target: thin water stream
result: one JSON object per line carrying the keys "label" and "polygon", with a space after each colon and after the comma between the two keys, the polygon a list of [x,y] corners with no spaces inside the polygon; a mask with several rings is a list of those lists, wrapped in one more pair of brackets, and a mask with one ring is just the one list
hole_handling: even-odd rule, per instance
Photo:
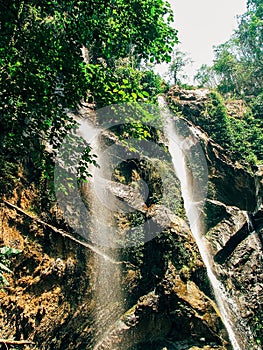
{"label": "thin water stream", "polygon": [[88,141],[92,148],[92,152],[96,155],[96,161],[99,166],[90,166],[89,170],[92,176],[86,185],[84,190],[89,204],[89,239],[92,243],[93,249],[97,254],[94,255],[93,262],[94,276],[93,285],[95,306],[94,315],[95,332],[93,349],[110,349],[111,347],[108,337],[108,333],[112,326],[123,312],[123,299],[121,277],[121,264],[119,260],[119,255],[116,243],[116,228],[113,221],[114,219],[113,213],[107,205],[108,200],[106,186],[106,177],[104,165],[105,161],[102,148],[99,138],[101,130],[97,128],[86,120],[80,120],[80,133],[83,138]]}
{"label": "thin water stream", "polygon": [[189,153],[189,143],[184,142],[184,139],[175,126],[175,122],[170,115],[163,98],[159,98],[159,103],[166,122],[165,128],[165,132],[168,139],[169,149],[176,174],[180,181],[182,195],[186,212],[190,225],[191,230],[199,249],[203,261],[206,267],[208,277],[212,286],[215,298],[224,324],[228,333],[232,346],[234,350],[245,350],[249,349],[249,342],[240,322],[239,312],[237,307],[233,301],[228,295],[223,285],[217,277],[214,271],[212,258],[205,237],[202,214],[202,201],[195,199],[198,197],[196,191],[193,187],[193,175],[189,166]]}

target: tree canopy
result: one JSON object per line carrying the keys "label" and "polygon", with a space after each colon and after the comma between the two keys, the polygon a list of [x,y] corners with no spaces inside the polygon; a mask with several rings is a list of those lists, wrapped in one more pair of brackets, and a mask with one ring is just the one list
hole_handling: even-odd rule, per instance
{"label": "tree canopy", "polygon": [[260,0],[247,0],[247,12],[239,17],[239,24],[238,28],[227,42],[215,47],[215,56],[214,63],[211,67],[204,65],[200,68],[195,78],[199,86],[212,87],[216,89],[228,99],[243,99],[247,105],[247,110],[245,115],[227,116],[229,127],[229,132],[228,136],[229,142],[228,146],[232,155],[236,160],[262,164],[263,160],[263,139],[262,132],[263,122],[262,118],[263,112],[263,59],[263,2]]}
{"label": "tree canopy", "polygon": [[259,0],[248,0],[247,5],[247,12],[239,17],[239,24],[238,28],[227,42],[216,47],[215,50],[215,59],[212,67],[202,66],[196,77],[197,82],[201,85],[209,85],[214,84],[220,92],[224,94],[229,93],[239,96],[256,96],[262,91],[263,79],[263,63],[262,59],[263,55],[263,3]]}
{"label": "tree canopy", "polygon": [[[99,70],[106,70],[105,66],[112,67],[118,59],[131,58],[137,67],[142,60],[155,62],[168,61],[174,45],[177,41],[177,31],[170,26],[174,16],[168,2],[161,0],[111,0],[107,1],[51,0],[42,1],[34,0],[7,0],[0,2],[0,25],[1,29],[0,46],[0,127],[1,131],[0,144],[3,153],[8,154],[10,158],[27,155],[31,158],[43,148],[43,139],[49,139],[55,148],[72,123],[66,111],[75,108],[88,90],[96,89],[92,84],[94,75]],[[88,55],[88,62],[84,63],[81,50],[84,46]],[[108,76],[104,71],[103,79],[107,80]]]}
{"label": "tree canopy", "polygon": [[172,59],[169,68],[169,75],[172,80],[173,80],[174,84],[181,84],[181,79],[187,78],[185,77],[187,76],[183,74],[183,71],[184,67],[191,63],[192,63],[192,61],[185,52],[178,50],[180,49],[175,49],[172,55]]}

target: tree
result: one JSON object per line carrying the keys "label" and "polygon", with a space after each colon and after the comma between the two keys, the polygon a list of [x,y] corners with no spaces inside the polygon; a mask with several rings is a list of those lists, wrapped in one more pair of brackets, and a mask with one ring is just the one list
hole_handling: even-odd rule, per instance
{"label": "tree", "polygon": [[215,88],[218,83],[217,82],[217,77],[212,67],[207,66],[209,65],[203,64],[198,70],[193,80],[197,82],[199,87],[204,87],[212,89]]}
{"label": "tree", "polygon": [[259,0],[248,0],[247,5],[247,12],[239,17],[239,24],[238,28],[227,42],[216,47],[215,50],[215,58],[213,66],[206,70],[207,74],[205,84],[208,79],[212,79],[216,76],[218,90],[223,94],[230,93],[239,96],[256,96],[262,91],[263,77],[263,63],[262,59],[263,53],[263,3]]}
{"label": "tree", "polygon": [[181,51],[177,49],[173,52],[172,59],[171,63],[169,67],[169,75],[172,80],[173,78],[174,84],[176,84],[181,83],[181,79],[183,79],[187,77],[183,74],[182,73],[183,69],[187,64],[192,63],[192,60],[188,57],[186,53]]}
{"label": "tree", "polygon": [[87,47],[89,58],[89,64],[102,67],[101,60],[106,61],[108,67],[112,66],[117,59],[132,56],[138,65],[141,60],[162,61],[169,61],[172,48],[177,41],[176,31],[170,25],[173,19],[171,8],[167,2],[162,0],[116,0],[104,1],[54,0],[50,1],[28,0],[8,0],[0,2],[0,24],[1,28],[0,47],[0,127],[1,131],[0,146],[6,158],[10,160],[26,157],[34,160],[34,164],[42,165],[43,144],[47,138],[54,148],[58,147],[61,139],[73,123],[67,111],[75,108],[88,89],[93,76],[91,71],[86,69],[81,52],[83,46]]}
{"label": "tree", "polygon": [[251,82],[250,89],[252,89],[252,93],[257,94],[262,90],[263,78],[263,64],[262,60],[263,54],[263,5],[262,1],[254,0],[248,0],[248,5],[247,3],[248,11],[240,18],[240,22],[238,30],[235,34],[239,41],[241,51],[240,55],[243,59],[246,64],[250,69],[251,74],[250,75]]}
{"label": "tree", "polygon": [[245,68],[244,63],[241,58],[239,58],[237,53],[239,48],[239,42],[233,38],[227,42],[215,48],[215,57],[214,64],[212,69],[218,80],[217,86],[219,91],[224,94],[230,93],[235,94],[240,94],[245,89],[244,83],[246,80],[248,71]]}

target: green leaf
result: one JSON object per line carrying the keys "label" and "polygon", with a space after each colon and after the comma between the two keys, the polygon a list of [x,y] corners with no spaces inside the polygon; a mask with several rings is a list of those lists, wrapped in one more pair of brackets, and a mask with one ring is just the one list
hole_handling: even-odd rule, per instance
{"label": "green leaf", "polygon": [[125,92],[122,90],[118,90],[118,94],[123,95],[125,95]]}
{"label": "green leaf", "polygon": [[142,94],[147,97],[149,97],[150,96],[148,92],[146,91],[142,91]]}
{"label": "green leaf", "polygon": [[8,256],[9,256],[13,254],[18,254],[22,252],[21,250],[14,248],[12,248],[8,246],[3,246],[5,247],[1,247],[0,250],[0,257],[1,255]]}

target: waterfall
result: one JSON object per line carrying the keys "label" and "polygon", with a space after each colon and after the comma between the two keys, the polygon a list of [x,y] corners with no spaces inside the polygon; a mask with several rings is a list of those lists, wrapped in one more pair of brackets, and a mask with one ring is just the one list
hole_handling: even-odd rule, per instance
{"label": "waterfall", "polygon": [[123,312],[123,303],[124,297],[122,293],[121,270],[122,265],[119,261],[119,256],[116,237],[117,229],[114,224],[114,216],[111,208],[107,205],[110,201],[107,189],[107,176],[105,166],[108,160],[105,161],[101,143],[99,139],[102,130],[97,128],[86,120],[80,120],[79,130],[82,137],[87,140],[96,156],[96,162],[98,166],[91,165],[88,170],[92,176],[84,186],[83,190],[87,199],[89,208],[89,240],[94,248],[93,267],[94,273],[93,286],[95,306],[94,311],[94,324],[95,332],[93,349],[111,349],[110,331],[112,326]]}
{"label": "waterfall", "polygon": [[[205,184],[201,182],[195,181],[193,171],[189,168],[195,159],[190,158],[198,154],[191,153],[191,149],[197,142],[194,135],[189,136],[189,129],[187,125],[183,126],[180,122],[177,128],[175,122],[169,112],[164,99],[160,96],[159,103],[165,123],[165,132],[168,139],[168,147],[171,155],[174,168],[177,176],[181,184],[181,190],[187,217],[188,217],[190,228],[198,246],[202,259],[206,267],[207,272],[221,316],[223,322],[228,333],[232,346],[234,350],[248,350],[248,340],[242,328],[242,324],[237,324],[241,321],[238,317],[238,309],[231,298],[228,295],[223,285],[218,279],[214,271],[212,258],[209,251],[209,247],[204,236],[204,228],[202,214],[202,207],[205,199],[204,192],[199,194]],[[187,135],[188,141],[181,131],[186,128],[188,129]]]}
{"label": "waterfall", "polygon": [[[77,232],[89,241],[91,249],[94,253],[91,263],[93,267],[92,289],[94,293],[92,309],[93,317],[94,341],[92,345],[93,350],[111,349],[113,344],[120,346],[122,330],[127,329],[127,325],[122,323],[121,318],[125,311],[124,307],[125,297],[122,287],[122,265],[119,254],[120,233],[114,223],[115,215],[122,206],[122,201],[116,199],[113,193],[109,191],[110,175],[113,168],[120,162],[132,156],[122,154],[118,147],[103,145],[100,138],[102,131],[86,120],[79,119],[79,133],[90,145],[97,158],[98,168],[94,166],[89,167],[89,171],[92,176],[82,189],[86,200],[84,205],[76,185],[72,197],[58,194],[57,199],[65,209],[65,215],[74,229],[75,217],[75,211],[68,210],[70,214],[67,218],[68,203],[70,199],[74,209],[80,208],[79,212],[82,219],[81,231],[75,226]],[[250,347],[248,337],[245,333],[247,327],[242,323],[237,307],[228,294],[224,286],[217,277],[216,271],[209,243],[206,239],[202,216],[204,203],[206,196],[208,179],[206,161],[198,141],[198,131],[187,126],[185,121],[178,119],[173,119],[166,106],[164,99],[160,98],[159,103],[161,110],[161,114],[165,122],[165,133],[168,140],[168,146],[174,168],[181,185],[181,190],[185,208],[192,232],[207,270],[207,274],[212,286],[221,317],[227,331],[234,350],[246,350]],[[67,150],[73,139],[69,138],[64,142],[66,152],[61,154],[73,154]],[[155,154],[156,149],[145,147],[149,153]],[[59,180],[56,186],[60,185],[61,176],[58,170],[56,176]],[[139,198],[138,207],[146,201]],[[75,149],[80,153],[84,150],[80,147]],[[123,349],[127,348],[125,344],[121,344]],[[119,160],[112,163],[114,157]],[[67,164],[75,163],[75,159]],[[107,164],[111,164],[111,168],[107,168]],[[169,182],[166,187],[170,191]],[[127,108],[127,114],[131,110]],[[78,145],[78,139],[74,142]]]}

